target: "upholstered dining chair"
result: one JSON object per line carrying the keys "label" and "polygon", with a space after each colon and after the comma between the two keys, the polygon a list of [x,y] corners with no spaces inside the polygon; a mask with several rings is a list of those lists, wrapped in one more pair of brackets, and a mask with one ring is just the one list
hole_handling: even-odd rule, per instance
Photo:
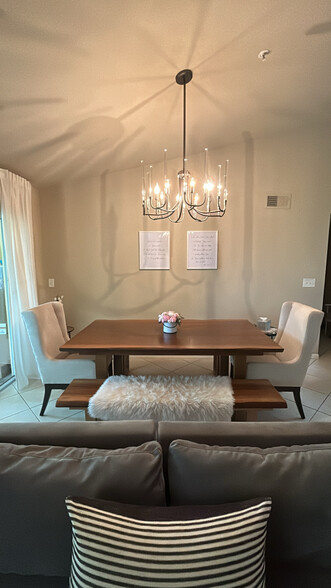
{"label": "upholstered dining chair", "polygon": [[310,359],[319,334],[324,312],[297,302],[285,301],[281,308],[277,334],[275,341],[284,348],[284,352],[273,354],[267,354],[260,356],[247,356],[247,379],[268,379],[278,391],[288,391],[293,392],[295,401],[301,417],[305,418],[300,392],[309,364]]}
{"label": "upholstered dining chair", "polygon": [[96,376],[96,370],[93,358],[82,358],[82,356],[59,352],[59,347],[68,340],[68,336],[63,303],[54,301],[42,304],[34,308],[22,312],[22,316],[29,338],[37,365],[39,374],[45,389],[43,402],[40,415],[43,416],[53,389],[64,389],[70,384],[73,379],[79,378],[94,379]]}

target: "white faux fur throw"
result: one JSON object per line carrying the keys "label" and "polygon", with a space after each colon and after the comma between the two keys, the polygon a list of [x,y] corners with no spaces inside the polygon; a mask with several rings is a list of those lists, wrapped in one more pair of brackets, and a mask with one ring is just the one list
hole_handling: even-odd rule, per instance
{"label": "white faux fur throw", "polygon": [[225,376],[162,376],[132,376],[112,376],[107,379],[89,401],[88,413],[93,417],[102,420],[133,420],[152,419],[156,421],[230,421],[232,416],[234,403],[231,379]]}

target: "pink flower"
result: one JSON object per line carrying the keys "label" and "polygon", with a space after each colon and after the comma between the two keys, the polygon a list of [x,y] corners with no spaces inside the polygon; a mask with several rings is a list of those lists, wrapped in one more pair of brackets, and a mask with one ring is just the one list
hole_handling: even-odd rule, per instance
{"label": "pink flower", "polygon": [[166,322],[175,323],[180,325],[181,321],[183,318],[180,314],[174,311],[166,311],[158,315],[158,322],[164,323]]}

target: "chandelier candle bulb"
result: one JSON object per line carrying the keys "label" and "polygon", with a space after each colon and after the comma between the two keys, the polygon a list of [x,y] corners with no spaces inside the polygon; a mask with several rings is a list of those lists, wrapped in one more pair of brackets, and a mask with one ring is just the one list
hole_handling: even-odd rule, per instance
{"label": "chandelier candle bulb", "polygon": [[220,163],[218,166],[218,180],[217,193],[218,197],[220,197],[222,188],[221,180],[222,166]]}
{"label": "chandelier candle bulb", "polygon": [[164,176],[165,184],[167,181],[167,149],[164,149]]}
{"label": "chandelier candle bulb", "polygon": [[[141,160],[142,172],[142,201],[143,213],[145,216],[146,212],[145,206],[146,190],[145,173],[145,169],[144,162],[145,161]],[[148,198],[147,200],[147,205],[148,203]]]}
{"label": "chandelier candle bulb", "polygon": [[205,182],[208,183],[208,148],[205,148],[204,153],[204,174]]}
{"label": "chandelier candle bulb", "polygon": [[150,198],[151,200],[153,192],[152,183],[152,166],[150,166],[150,184],[149,188]]}
{"label": "chandelier candle bulb", "polygon": [[227,188],[228,169],[229,165],[229,160],[226,160],[225,166],[224,179],[224,193],[226,193],[226,197],[228,193]]}

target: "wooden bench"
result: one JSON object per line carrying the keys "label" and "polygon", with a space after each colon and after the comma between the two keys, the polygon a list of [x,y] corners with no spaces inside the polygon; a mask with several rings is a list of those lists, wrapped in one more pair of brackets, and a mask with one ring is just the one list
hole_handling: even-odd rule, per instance
{"label": "wooden bench", "polygon": [[[233,379],[232,384],[235,402],[234,405],[234,414],[232,418],[233,421],[255,420],[257,410],[279,408],[286,408],[287,404],[283,397],[271,384],[268,380],[261,380]],[[89,399],[93,396],[104,381],[103,379],[75,379],[71,383],[64,391],[57,400],[56,407],[66,407],[77,410],[81,409],[85,411],[86,420],[92,420],[88,413],[88,405]]]}

